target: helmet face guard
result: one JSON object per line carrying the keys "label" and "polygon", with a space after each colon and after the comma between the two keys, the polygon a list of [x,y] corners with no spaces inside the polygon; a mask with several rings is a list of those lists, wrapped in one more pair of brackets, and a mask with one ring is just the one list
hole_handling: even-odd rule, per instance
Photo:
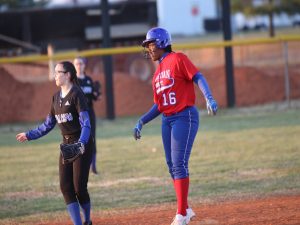
{"label": "helmet face guard", "polygon": [[148,44],[154,42],[157,48],[162,49],[166,48],[167,46],[171,45],[171,37],[167,30],[166,30],[162,28],[156,27],[151,29],[147,32],[146,39],[143,41],[142,45],[143,47],[147,47]]}

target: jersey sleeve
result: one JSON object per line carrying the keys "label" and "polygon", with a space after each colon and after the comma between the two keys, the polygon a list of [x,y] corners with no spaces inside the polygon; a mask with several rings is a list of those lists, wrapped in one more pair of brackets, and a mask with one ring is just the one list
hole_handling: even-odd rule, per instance
{"label": "jersey sleeve", "polygon": [[89,139],[90,135],[91,128],[89,115],[87,111],[83,111],[79,113],[79,120],[81,128],[81,132],[79,140],[79,142],[82,142],[83,144],[87,144]]}
{"label": "jersey sleeve", "polygon": [[39,138],[47,134],[54,128],[56,124],[56,120],[54,116],[48,115],[44,123],[41,124],[36,128],[27,132],[26,131],[26,136],[28,140],[34,140]]}
{"label": "jersey sleeve", "polygon": [[194,75],[198,72],[198,70],[195,65],[191,62],[187,56],[181,53],[178,53],[179,61],[179,67],[181,72],[185,77],[186,79],[191,80],[192,80]]}
{"label": "jersey sleeve", "polygon": [[26,131],[26,136],[28,140],[34,140],[39,138],[47,134],[55,127],[56,123],[55,113],[54,109],[55,99],[55,94],[52,98],[52,101],[50,111],[44,122],[34,129],[30,130],[27,133]]}
{"label": "jersey sleeve", "polygon": [[211,97],[212,95],[208,84],[204,76],[199,72],[195,74],[193,78],[194,84],[195,82],[203,94],[206,99],[212,98]]}
{"label": "jersey sleeve", "polygon": [[160,115],[161,112],[158,109],[158,105],[156,104],[154,104],[148,112],[143,115],[140,119],[140,122],[141,120],[143,124],[146,124],[155,118],[159,115]]}
{"label": "jersey sleeve", "polygon": [[77,113],[78,111],[80,125],[81,127],[81,132],[80,136],[79,141],[85,144],[88,142],[90,135],[90,131],[91,127],[90,124],[90,120],[88,112],[88,108],[86,99],[83,93],[79,88],[76,94],[75,101],[75,102]]}

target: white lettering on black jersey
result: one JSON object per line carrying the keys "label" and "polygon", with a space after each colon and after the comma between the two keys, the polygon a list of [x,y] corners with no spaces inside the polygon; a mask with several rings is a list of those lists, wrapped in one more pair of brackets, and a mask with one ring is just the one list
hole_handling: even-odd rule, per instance
{"label": "white lettering on black jersey", "polygon": [[86,94],[92,94],[93,90],[91,86],[83,86],[81,87],[85,95]]}
{"label": "white lettering on black jersey", "polygon": [[63,113],[65,114],[61,114],[55,115],[55,117],[56,119],[59,124],[62,123],[68,122],[69,121],[73,121],[73,118],[72,113]]}
{"label": "white lettering on black jersey", "polygon": [[84,94],[80,89],[81,88],[73,84],[73,86],[67,95],[61,99],[60,92],[58,92],[54,95],[51,108],[50,115],[54,116],[61,131],[62,135],[80,133],[81,127],[79,117],[80,112],[88,111],[87,103]]}

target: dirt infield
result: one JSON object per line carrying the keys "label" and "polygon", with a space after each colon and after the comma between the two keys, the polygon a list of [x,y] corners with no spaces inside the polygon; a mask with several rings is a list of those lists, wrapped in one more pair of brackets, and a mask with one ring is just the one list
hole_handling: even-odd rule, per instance
{"label": "dirt infield", "polygon": [[[238,200],[221,200],[211,203],[202,203],[197,205],[193,205],[193,208],[196,213],[195,219],[188,224],[193,225],[215,225],[219,224],[230,225],[283,225],[287,224],[292,225],[300,224],[300,195],[290,195],[288,196],[276,196],[261,198],[257,198]],[[111,211],[102,213],[93,213],[92,217],[94,225],[168,225],[171,223],[175,210],[173,203],[172,205],[152,206],[151,207],[128,210]],[[35,224],[46,225],[71,225],[70,221],[50,222],[44,222]]]}

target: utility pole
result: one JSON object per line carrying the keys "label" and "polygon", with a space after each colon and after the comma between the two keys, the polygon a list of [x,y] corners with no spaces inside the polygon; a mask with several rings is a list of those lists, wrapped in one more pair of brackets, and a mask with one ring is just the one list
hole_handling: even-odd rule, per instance
{"label": "utility pole", "polygon": [[[227,95],[227,106],[231,108],[235,106],[235,94],[234,79],[233,58],[232,47],[228,46],[230,47],[225,47],[225,61],[226,75]],[[230,0],[222,0],[222,16],[223,38],[226,42],[232,40],[231,25],[231,18],[230,20],[231,15],[230,8]]]}
{"label": "utility pole", "polygon": [[[115,119],[114,102],[113,80],[113,67],[112,56],[110,55],[105,55],[104,57],[103,55],[104,69],[105,76],[106,104],[106,117],[111,120]],[[102,22],[103,44],[103,48],[111,48],[110,24],[109,9],[108,0],[101,0],[100,3],[101,12],[102,16]]]}

